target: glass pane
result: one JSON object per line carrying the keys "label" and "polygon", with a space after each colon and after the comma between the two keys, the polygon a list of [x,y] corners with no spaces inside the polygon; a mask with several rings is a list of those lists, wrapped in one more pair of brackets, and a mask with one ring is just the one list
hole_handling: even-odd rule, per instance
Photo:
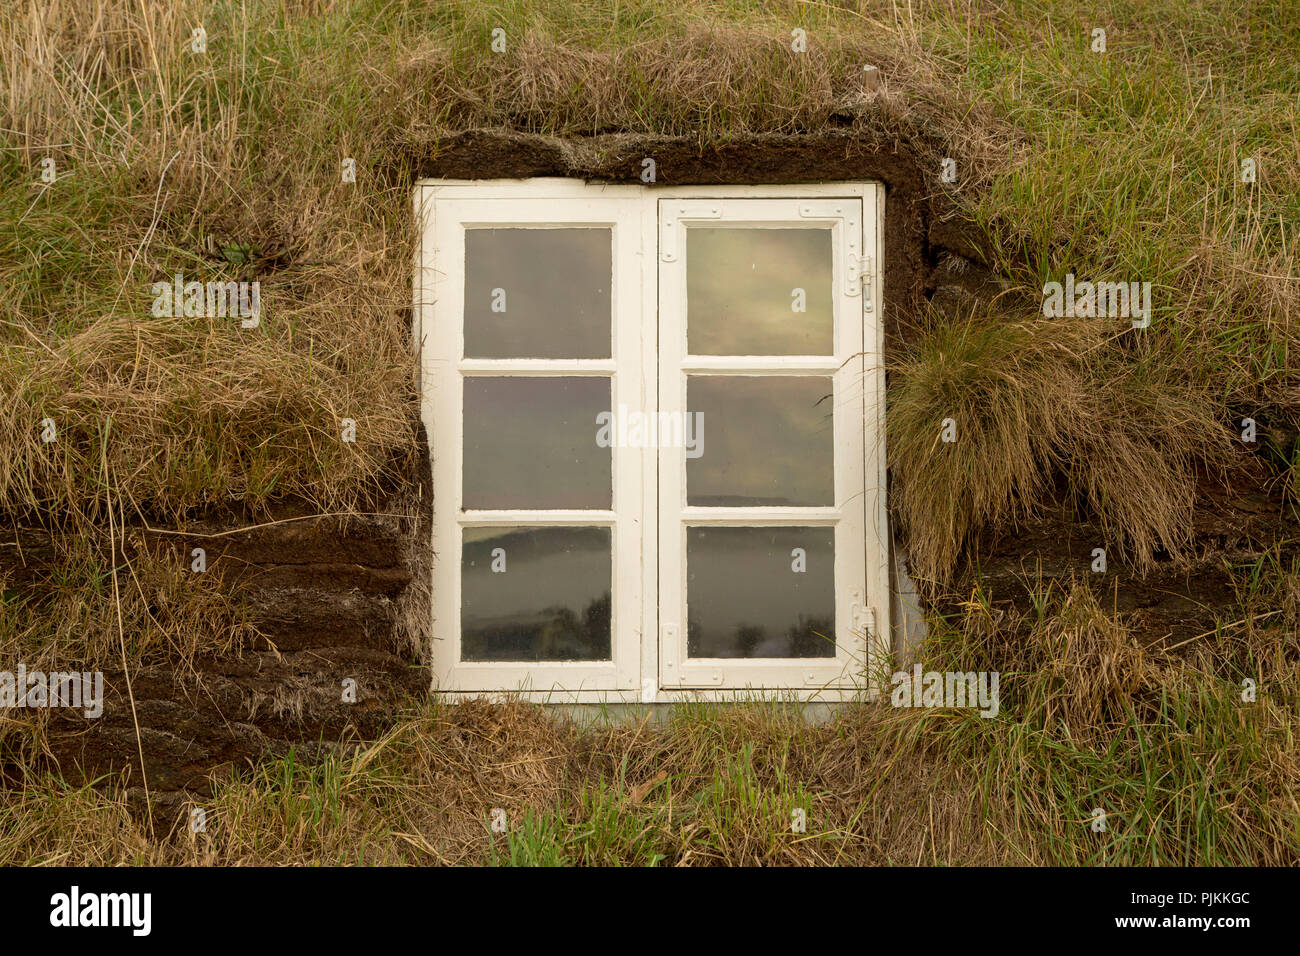
{"label": "glass pane", "polygon": [[826,658],[835,656],[835,624],[833,527],[691,527],[687,529],[688,600],[688,654],[692,657],[741,658]]}
{"label": "glass pane", "polygon": [[610,528],[573,527],[464,528],[463,532],[461,617],[463,661],[611,660],[611,535]]}
{"label": "glass pane", "polygon": [[464,444],[462,509],[607,509],[612,507],[612,458],[610,448],[597,445],[597,416],[611,406],[611,380],[607,377],[465,377],[464,381]]}
{"label": "glass pane", "polygon": [[832,237],[831,229],[687,227],[686,242],[689,353],[699,355],[763,355],[782,354],[823,355],[833,354]]}
{"label": "glass pane", "polygon": [[470,358],[609,358],[611,354],[611,319],[612,233],[609,228],[472,228],[465,231],[465,357]]}
{"label": "glass pane", "polygon": [[832,404],[832,379],[828,376],[729,376],[689,376],[687,402],[690,412],[702,414],[701,455],[687,458],[687,503],[700,506],[821,506],[834,504]]}

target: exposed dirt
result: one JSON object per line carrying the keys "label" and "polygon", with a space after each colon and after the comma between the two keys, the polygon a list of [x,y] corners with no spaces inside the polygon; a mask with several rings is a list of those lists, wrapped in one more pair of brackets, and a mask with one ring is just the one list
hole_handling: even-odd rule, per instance
{"label": "exposed dirt", "polygon": [[[282,514],[277,523],[231,535],[219,521],[199,522],[184,535],[161,535],[129,528],[127,534],[184,562],[194,546],[207,550],[208,574],[217,575],[234,600],[244,602],[258,633],[238,655],[200,655],[190,663],[156,664],[131,671],[134,715],[121,669],[104,671],[104,715],[92,720],[73,710],[52,710],[47,735],[51,760],[72,780],[87,779],[124,767],[139,768],[135,725],[138,720],[150,790],[207,790],[207,773],[219,765],[242,765],[263,754],[330,746],[349,735],[372,736],[400,700],[428,689],[428,678],[400,621],[399,597],[411,583],[410,538],[397,518],[297,519]],[[36,591],[55,558],[50,536],[41,529],[20,529],[10,541],[22,546],[0,548],[0,571],[13,585]],[[345,700],[344,680],[355,681],[355,700]]]}
{"label": "exposed dirt", "polygon": [[[1259,487],[1234,493],[1209,484],[1202,486],[1191,555],[1182,561],[1160,560],[1152,571],[1140,576],[1113,555],[1101,531],[1092,522],[1076,519],[1066,511],[1007,532],[982,535],[973,548],[957,591],[978,581],[995,604],[1029,611],[1031,590],[1078,580],[1097,590],[1103,607],[1114,612],[1144,643],[1175,646],[1213,632],[1216,624],[1229,622],[1240,603],[1239,584],[1243,571],[1278,542],[1290,542],[1281,556],[1300,556],[1300,522],[1280,496],[1266,496]],[[1094,572],[1094,548],[1107,548],[1106,572]]]}

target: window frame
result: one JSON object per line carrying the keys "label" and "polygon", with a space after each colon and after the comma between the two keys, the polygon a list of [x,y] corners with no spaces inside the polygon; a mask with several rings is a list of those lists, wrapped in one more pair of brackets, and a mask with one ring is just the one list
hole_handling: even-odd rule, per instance
{"label": "window frame", "polygon": [[[687,412],[687,381],[694,376],[825,377],[832,378],[834,501],[824,506],[750,507],[689,505],[685,456],[674,450],[659,453],[660,643],[660,685],[678,689],[715,687],[769,689],[852,687],[867,664],[866,640],[855,633],[855,606],[864,605],[867,549],[854,549],[849,542],[865,537],[863,429],[854,427],[853,408],[863,416],[863,283],[846,269],[847,258],[860,256],[866,202],[856,197],[817,200],[742,196],[705,199],[660,198],[659,205],[660,242],[658,320],[659,411]],[[687,527],[834,527],[836,654],[833,658],[701,658],[688,655]],[[687,231],[691,225],[727,228],[758,224],[770,227],[830,229],[832,233],[832,349],[829,354],[723,356],[691,354],[687,334]]]}
{"label": "window frame", "polygon": [[[886,493],[882,262],[885,194],[883,185],[874,182],[669,187],[592,183],[550,177],[521,180],[419,180],[413,194],[417,239],[413,302],[413,338],[419,354],[418,385],[433,474],[433,615],[431,692],[450,696],[516,697],[543,703],[667,703],[680,700],[727,701],[757,696],[836,702],[877,694],[890,651],[889,537]],[[448,535],[451,524],[459,528],[460,454],[440,455],[443,432],[436,427],[454,414],[456,442],[463,446],[458,396],[453,404],[448,383],[463,373],[484,374],[493,370],[557,374],[584,365],[583,374],[612,374],[616,383],[636,381],[637,401],[631,408],[662,409],[658,395],[661,358],[659,299],[662,231],[659,210],[664,200],[860,200],[861,204],[861,291],[854,300],[862,317],[862,432],[864,593],[848,626],[865,633],[866,661],[857,669],[863,676],[850,686],[822,679],[792,681],[778,688],[710,686],[698,681],[671,683],[662,678],[659,530],[643,524],[666,519],[659,506],[659,450],[614,447],[614,510],[603,519],[614,526],[613,583],[616,626],[611,621],[612,662],[458,662],[460,534]],[[616,290],[640,289],[637,306],[614,298],[613,360],[461,360],[463,275],[454,261],[435,262],[436,236],[449,234],[448,221],[465,222],[446,202],[495,204],[505,218],[474,219],[481,226],[516,225],[525,206],[536,225],[603,225],[622,215],[622,235],[639,237],[638,247],[620,256],[618,236],[612,251]],[[592,517],[573,512],[538,512],[535,524],[567,524],[566,518]],[[474,516],[475,523],[519,524],[523,512]],[[619,354],[631,335],[636,343],[637,360]],[[591,210],[612,208],[607,200],[623,211],[592,220]],[[639,552],[635,568],[618,557],[630,547]],[[798,670],[800,659],[765,659]],[[629,392],[615,385],[614,406]],[[445,335],[447,321],[458,325],[455,336]],[[842,604],[837,560],[837,615]],[[843,288],[836,261],[836,296]],[[629,326],[631,312],[637,313],[635,332]]]}

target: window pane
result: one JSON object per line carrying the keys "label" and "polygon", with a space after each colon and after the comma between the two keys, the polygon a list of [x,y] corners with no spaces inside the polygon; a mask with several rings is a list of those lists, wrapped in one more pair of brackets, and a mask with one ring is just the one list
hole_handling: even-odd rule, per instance
{"label": "window pane", "polygon": [[692,657],[741,658],[826,658],[835,656],[834,548],[832,527],[691,527],[687,529],[688,613],[688,654]]}
{"label": "window pane", "polygon": [[463,509],[608,509],[612,507],[612,458],[610,448],[597,445],[597,415],[611,407],[611,380],[607,377],[468,377],[464,379]]}
{"label": "window pane", "polygon": [[611,229],[610,228],[472,228],[465,231],[465,356],[469,358],[609,358],[611,354]]}
{"label": "window pane", "polygon": [[761,355],[784,354],[828,355],[833,353],[832,238],[831,229],[761,228],[688,228],[686,243],[688,315],[688,352],[698,355]]}
{"label": "window pane", "polygon": [[702,414],[702,455],[687,459],[687,504],[702,506],[821,506],[834,504],[833,434],[832,425],[832,379],[828,376],[727,376],[689,376],[687,401],[689,412]]}
{"label": "window pane", "polygon": [[464,528],[463,532],[461,621],[463,661],[611,660],[611,533],[609,528],[574,527]]}

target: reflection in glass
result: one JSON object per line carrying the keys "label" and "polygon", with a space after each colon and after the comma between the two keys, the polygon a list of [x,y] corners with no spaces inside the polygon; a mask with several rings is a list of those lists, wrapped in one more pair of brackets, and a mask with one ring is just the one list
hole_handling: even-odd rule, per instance
{"label": "reflection in glass", "polygon": [[461,616],[463,661],[611,660],[611,532],[609,528],[575,527],[464,528],[463,532]]}
{"label": "reflection in glass", "polygon": [[[828,355],[833,353],[832,234],[829,228],[720,228],[688,226],[686,243],[688,352],[697,355]],[[796,303],[795,288],[803,291],[803,303]]]}
{"label": "reflection in glass", "polygon": [[597,445],[597,414],[611,408],[611,379],[601,376],[511,377],[471,376],[464,378],[464,441],[462,509],[607,509],[612,507],[612,458],[610,448]]}
{"label": "reflection in glass", "polygon": [[834,504],[833,436],[832,424],[832,379],[827,376],[693,376],[688,377],[687,407],[692,413],[703,413],[704,438],[701,457],[687,459],[687,504],[699,506],[821,506]]}
{"label": "reflection in glass", "polygon": [[827,658],[835,656],[834,529],[829,527],[696,527],[687,528],[688,618],[688,654],[692,657],[725,658]]}
{"label": "reflection in glass", "polygon": [[612,231],[608,228],[470,228],[465,231],[465,293],[464,341],[466,358],[609,358],[611,354],[611,321]]}

